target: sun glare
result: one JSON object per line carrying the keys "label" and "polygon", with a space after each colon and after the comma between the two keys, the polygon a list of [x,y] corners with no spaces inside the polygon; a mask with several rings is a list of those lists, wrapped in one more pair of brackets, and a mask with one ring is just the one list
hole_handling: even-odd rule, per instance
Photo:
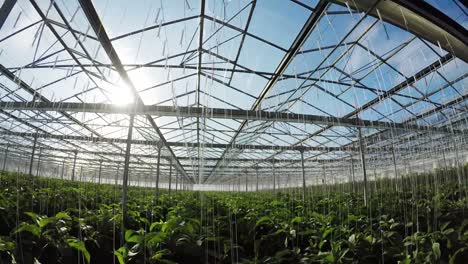
{"label": "sun glare", "polygon": [[125,86],[122,86],[118,87],[113,87],[115,88],[109,91],[109,96],[112,104],[121,105],[128,105],[134,102],[134,97],[129,87]]}

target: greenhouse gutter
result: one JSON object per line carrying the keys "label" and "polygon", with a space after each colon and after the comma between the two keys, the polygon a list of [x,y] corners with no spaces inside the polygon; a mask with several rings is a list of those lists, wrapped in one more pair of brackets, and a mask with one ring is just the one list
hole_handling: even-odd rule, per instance
{"label": "greenhouse gutter", "polygon": [[[393,0],[389,1],[380,1],[370,14],[379,20],[380,16],[384,21],[410,32],[417,36],[422,38],[430,42],[435,46],[439,46],[450,53],[468,63],[468,54],[467,50],[468,42],[468,31],[458,23],[440,11],[424,1],[418,0]],[[368,10],[370,6],[374,5],[375,1],[371,1],[357,0],[353,1],[337,0],[330,1],[343,6],[348,6],[357,11]]]}

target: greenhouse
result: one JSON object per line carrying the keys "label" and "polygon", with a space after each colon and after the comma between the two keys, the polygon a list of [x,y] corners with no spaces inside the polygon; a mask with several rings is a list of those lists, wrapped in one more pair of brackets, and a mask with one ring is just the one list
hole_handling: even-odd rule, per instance
{"label": "greenhouse", "polygon": [[388,263],[468,263],[468,31],[468,1],[459,0],[112,0],[0,0],[0,263]]}

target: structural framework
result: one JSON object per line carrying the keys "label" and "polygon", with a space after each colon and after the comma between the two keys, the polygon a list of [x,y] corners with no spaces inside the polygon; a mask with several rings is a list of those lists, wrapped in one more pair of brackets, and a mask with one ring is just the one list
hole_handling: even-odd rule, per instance
{"label": "structural framework", "polygon": [[376,177],[395,177],[409,169],[422,170],[461,161],[467,157],[468,33],[466,29],[467,7],[457,0],[449,3],[449,8],[440,9],[430,1],[398,0],[310,1],[288,0],[276,1],[212,0],[148,1],[50,1],[4,0],[0,8],[0,147],[3,169],[16,170],[31,174],[110,183],[163,187],[176,186],[229,190],[243,186],[248,190],[270,189],[363,180]]}

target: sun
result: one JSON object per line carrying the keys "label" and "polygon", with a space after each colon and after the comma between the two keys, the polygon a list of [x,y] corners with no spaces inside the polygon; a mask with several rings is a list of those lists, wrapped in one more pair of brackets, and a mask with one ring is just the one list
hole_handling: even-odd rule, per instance
{"label": "sun", "polygon": [[123,85],[119,86],[115,86],[111,91],[107,91],[109,92],[109,98],[112,104],[121,105],[128,105],[134,103],[135,99],[133,93],[130,88],[126,85]]}
{"label": "sun", "polygon": [[135,102],[135,97],[133,92],[131,88],[123,82],[119,81],[118,83],[112,83],[102,82],[100,86],[104,92],[110,104],[119,105],[119,106],[123,106],[131,104]]}

